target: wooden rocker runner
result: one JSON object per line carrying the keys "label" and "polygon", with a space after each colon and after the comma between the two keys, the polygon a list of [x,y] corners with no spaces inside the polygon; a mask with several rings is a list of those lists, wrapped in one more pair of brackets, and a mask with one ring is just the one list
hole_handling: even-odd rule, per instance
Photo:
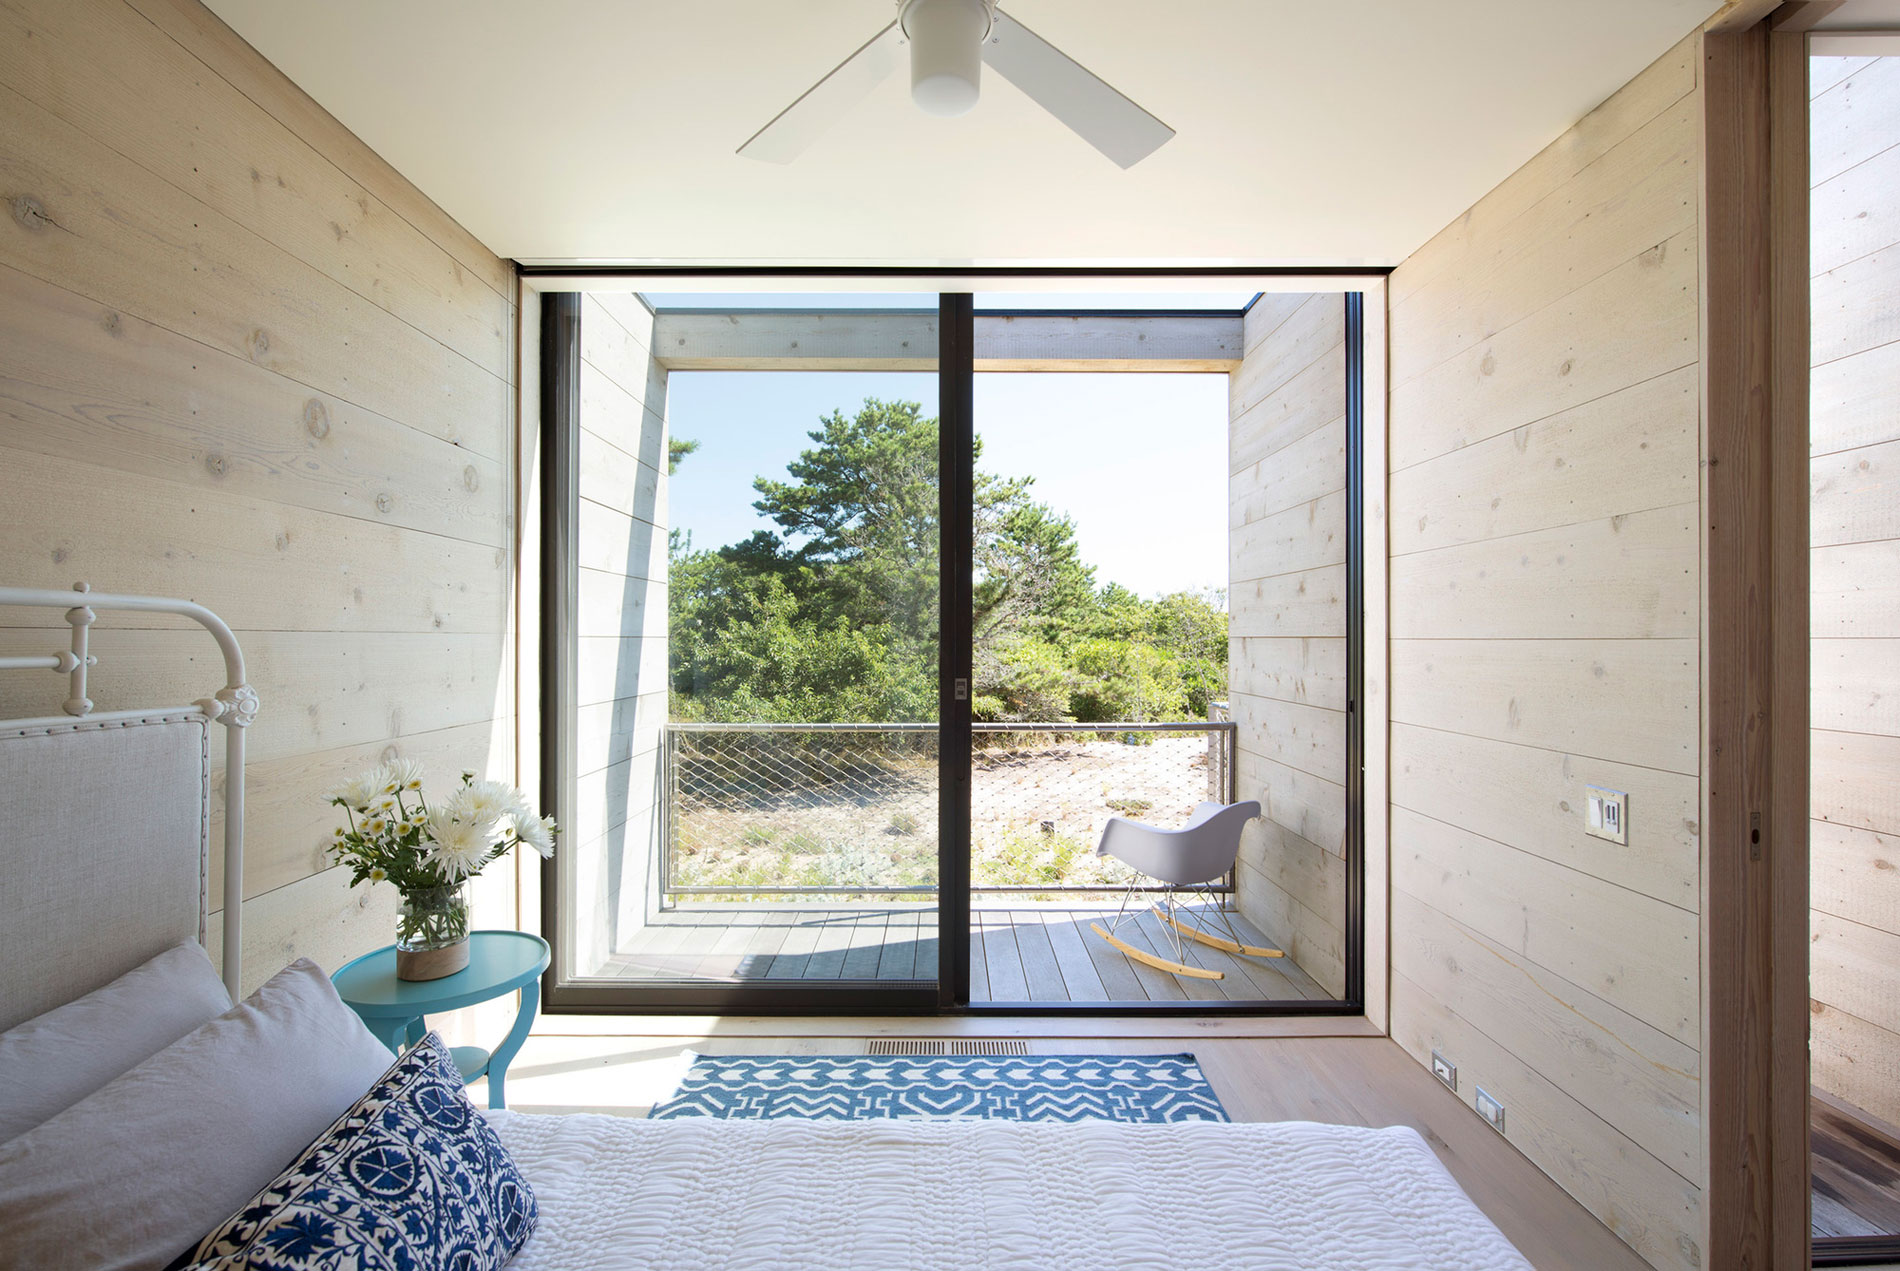
{"label": "wooden rocker runner", "polygon": [[[1232,954],[1269,958],[1285,956],[1281,950],[1245,944],[1209,888],[1233,869],[1243,827],[1262,812],[1258,802],[1248,801],[1227,805],[1202,801],[1182,829],[1169,830],[1112,816],[1105,827],[1095,854],[1115,858],[1137,871],[1109,928],[1092,922],[1091,930],[1132,960],[1178,975],[1211,980],[1222,980],[1225,973],[1188,964],[1188,942],[1199,943]],[[1163,902],[1152,909],[1161,920],[1174,956],[1172,960],[1137,947],[1115,935],[1124,922],[1135,920],[1128,907],[1137,889],[1148,879],[1163,885]],[[1203,902],[1199,909],[1177,909],[1177,901],[1183,896],[1198,896]],[[1227,933],[1219,936],[1201,925],[1211,914]]]}

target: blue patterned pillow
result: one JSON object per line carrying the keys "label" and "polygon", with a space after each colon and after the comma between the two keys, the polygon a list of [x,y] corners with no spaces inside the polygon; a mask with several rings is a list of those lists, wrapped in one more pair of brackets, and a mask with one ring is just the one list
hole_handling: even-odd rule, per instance
{"label": "blue patterned pillow", "polygon": [[348,1268],[364,1271],[486,1271],[503,1266],[533,1232],[537,1217],[536,1199],[492,1128],[470,1102],[450,1053],[433,1031],[394,1065],[380,1081],[257,1196],[173,1265],[196,1271],[295,1271]]}

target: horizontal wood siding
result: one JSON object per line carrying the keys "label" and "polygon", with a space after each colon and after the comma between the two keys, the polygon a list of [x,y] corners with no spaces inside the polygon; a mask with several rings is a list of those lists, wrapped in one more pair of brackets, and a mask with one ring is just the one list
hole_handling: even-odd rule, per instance
{"label": "horizontal wood siding", "polygon": [[1261,801],[1265,817],[1247,827],[1236,871],[1240,909],[1249,919],[1284,941],[1288,955],[1330,995],[1344,992],[1346,699],[1345,321],[1342,295],[1264,295],[1245,317],[1245,358],[1230,378],[1230,712],[1237,725],[1238,797]]}
{"label": "horizontal wood siding", "polygon": [[[1690,1269],[1700,1264],[1699,744],[1698,213],[1700,106],[1695,39],[1664,56],[1399,267],[1391,278],[1391,838],[1394,1037],[1423,1064],[1437,1048],[1458,1065],[1460,1098],[1482,1085],[1506,1103],[1506,1136],[1656,1267]],[[1628,791],[1632,833],[1625,847],[1583,833],[1584,783]]]}
{"label": "horizontal wood siding", "polygon": [[1889,1122],[1900,1120],[1900,843],[1900,213],[1900,57],[1871,59],[1816,58],[1811,82],[1813,337],[1810,492],[1812,588],[1811,1059],[1815,1086]]}
{"label": "horizontal wood siding", "polygon": [[591,975],[647,922],[656,874],[661,739],[667,711],[666,450],[666,371],[653,359],[654,317],[642,301],[631,295],[587,295],[581,309],[582,379],[578,484],[580,504],[577,623],[576,816],[574,831],[575,969]]}
{"label": "horizontal wood siding", "polygon": [[[247,767],[246,980],[253,985],[299,954],[332,966],[390,940],[396,897],[385,888],[351,890],[323,852],[333,819],[321,796],[341,778],[395,754],[424,761],[438,786],[466,768],[513,779],[514,305],[513,273],[193,0],[23,0],[0,8],[0,179],[13,211],[0,226],[0,497],[11,511],[0,528],[7,583],[179,595],[207,604],[236,628],[261,700]],[[218,658],[208,638],[167,619],[101,618],[95,698],[101,707],[187,702],[219,686]],[[64,696],[57,682],[14,672],[0,679],[0,713],[43,713]],[[510,869],[481,882],[479,920],[514,925]],[[48,648],[44,617],[11,612],[0,637],[8,652]]]}

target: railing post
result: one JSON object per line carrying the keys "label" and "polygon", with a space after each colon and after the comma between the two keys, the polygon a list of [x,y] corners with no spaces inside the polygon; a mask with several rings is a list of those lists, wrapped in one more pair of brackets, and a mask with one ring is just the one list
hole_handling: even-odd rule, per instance
{"label": "railing post", "polygon": [[1230,721],[1223,731],[1223,765],[1226,785],[1225,802],[1229,803],[1238,802],[1237,769],[1237,726]]}
{"label": "railing post", "polygon": [[674,858],[677,851],[678,828],[677,733],[668,722],[662,728],[661,814],[663,847],[660,862],[658,908],[664,909],[670,906]]}

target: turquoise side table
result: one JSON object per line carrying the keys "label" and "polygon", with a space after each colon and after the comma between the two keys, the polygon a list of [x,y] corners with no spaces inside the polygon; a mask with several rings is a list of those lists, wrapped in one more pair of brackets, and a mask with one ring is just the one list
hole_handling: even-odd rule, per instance
{"label": "turquoise side table", "polygon": [[538,1012],[540,976],[550,962],[549,946],[539,936],[515,931],[486,930],[471,932],[469,965],[456,973],[433,981],[413,982],[397,979],[393,944],[352,960],[331,976],[341,998],[395,1054],[423,1038],[425,1015],[461,1009],[520,989],[521,999],[513,1027],[493,1053],[478,1047],[455,1047],[452,1053],[465,1081],[488,1075],[490,1108],[505,1108],[504,1086],[507,1067],[525,1040]]}

